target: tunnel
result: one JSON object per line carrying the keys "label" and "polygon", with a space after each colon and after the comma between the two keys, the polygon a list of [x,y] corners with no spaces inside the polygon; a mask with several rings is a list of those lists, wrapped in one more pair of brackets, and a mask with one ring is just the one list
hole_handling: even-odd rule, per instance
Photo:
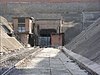
{"label": "tunnel", "polygon": [[39,42],[38,42],[40,47],[46,47],[51,46],[51,34],[53,33],[57,33],[56,29],[41,29],[39,32],[39,36],[40,34],[39,38]]}

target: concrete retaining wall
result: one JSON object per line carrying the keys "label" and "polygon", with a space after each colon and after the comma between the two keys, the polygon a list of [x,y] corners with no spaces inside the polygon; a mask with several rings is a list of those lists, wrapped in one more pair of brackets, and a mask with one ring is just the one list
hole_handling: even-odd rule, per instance
{"label": "concrete retaining wall", "polygon": [[72,51],[81,55],[88,58],[89,59],[99,64],[100,64],[100,58],[99,60],[100,56],[100,18],[97,20],[83,31],[75,38],[68,44],[65,46],[67,49],[72,50]]}
{"label": "concrete retaining wall", "polygon": [[32,16],[37,18],[40,17],[35,14],[40,13],[61,13],[59,14],[63,13],[61,14],[68,12],[75,12],[90,11],[88,12],[95,11],[100,11],[100,2],[99,1],[97,2],[82,2],[84,3],[77,2],[69,3],[71,2],[67,3],[26,3],[28,2],[24,3],[26,2],[18,3],[7,3],[3,4],[5,3],[0,3],[0,15],[4,16],[11,19],[11,17],[16,16]]}
{"label": "concrete retaining wall", "polygon": [[80,13],[72,13],[64,14],[63,16],[64,22],[63,23],[62,30],[65,34],[65,44],[67,44],[74,38],[79,34],[90,25],[96,20],[100,17],[100,12],[84,12]]}

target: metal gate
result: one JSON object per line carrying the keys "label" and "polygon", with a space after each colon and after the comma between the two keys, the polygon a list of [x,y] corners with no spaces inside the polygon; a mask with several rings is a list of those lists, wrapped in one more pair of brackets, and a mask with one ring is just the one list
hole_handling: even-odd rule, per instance
{"label": "metal gate", "polygon": [[39,42],[38,42],[40,47],[46,47],[50,46],[50,37],[39,37]]}

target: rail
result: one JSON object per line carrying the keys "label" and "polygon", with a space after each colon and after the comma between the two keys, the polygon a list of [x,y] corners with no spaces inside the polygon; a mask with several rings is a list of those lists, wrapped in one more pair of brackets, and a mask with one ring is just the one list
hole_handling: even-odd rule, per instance
{"label": "rail", "polygon": [[2,73],[1,75],[9,75],[15,68],[18,64],[32,55],[32,57],[38,54],[42,49],[38,48],[40,49],[36,49],[35,52],[32,53],[24,58],[18,62],[13,66]]}

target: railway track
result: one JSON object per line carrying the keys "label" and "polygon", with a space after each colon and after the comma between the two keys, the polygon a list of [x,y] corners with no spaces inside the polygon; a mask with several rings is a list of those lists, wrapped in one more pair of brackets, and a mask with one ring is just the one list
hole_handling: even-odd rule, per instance
{"label": "railway track", "polygon": [[[43,49],[37,48],[33,51],[35,52],[30,51],[33,53],[30,53],[30,54],[21,60],[18,62],[24,61],[22,60],[29,58],[27,57],[31,56],[31,54],[33,54],[35,57],[36,54],[42,50]],[[15,69],[16,65],[13,66],[2,73],[1,75],[9,75],[9,73],[13,71]]]}
{"label": "railway track", "polygon": [[4,72],[2,72],[4,73],[0,75],[8,75],[11,71],[15,69],[15,66],[14,66],[10,68]]}
{"label": "railway track", "polygon": [[31,54],[20,61],[14,66],[3,73],[2,75],[88,75],[88,71],[87,73],[86,70],[81,69],[77,64],[78,63],[72,62],[74,61],[70,59],[66,56],[65,55],[62,51],[61,53],[61,50],[50,48],[44,48],[42,49],[38,49],[36,52],[32,53]]}
{"label": "railway track", "polygon": [[[17,62],[21,60],[30,54],[34,52],[38,49],[40,48],[38,47],[35,48],[29,48],[21,51],[21,52],[13,54],[7,57],[5,57],[5,58],[0,60],[0,70],[2,70],[2,67],[4,71],[4,67],[10,67],[14,66]],[[3,57],[2,56],[2,58],[3,58]],[[0,71],[0,73],[1,73],[1,72]]]}
{"label": "railway track", "polygon": [[21,51],[11,54],[10,54],[6,56],[2,56],[2,57],[0,61],[0,63],[2,63],[8,60],[13,57],[21,56],[22,57],[33,52],[37,49],[38,49],[38,47],[36,48],[30,48],[22,49]]}

